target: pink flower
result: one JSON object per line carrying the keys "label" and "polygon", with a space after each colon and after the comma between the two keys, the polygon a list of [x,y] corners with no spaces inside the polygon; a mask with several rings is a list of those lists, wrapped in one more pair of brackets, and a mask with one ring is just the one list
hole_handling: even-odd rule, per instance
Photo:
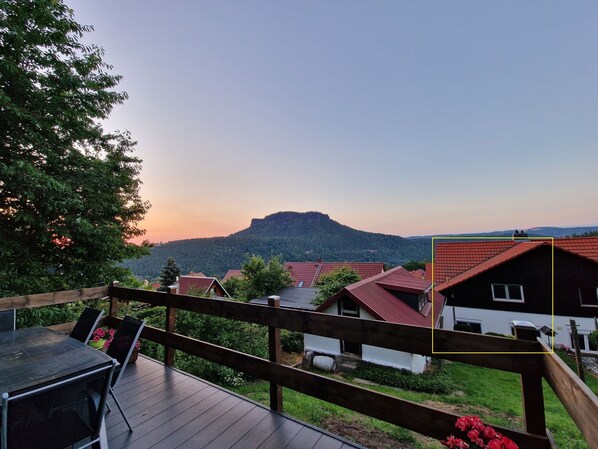
{"label": "pink flower", "polygon": [[[518,449],[518,446],[513,441],[497,432],[492,427],[484,425],[480,418],[476,416],[463,416],[456,419],[455,427],[466,434],[473,446],[472,447],[483,449]],[[450,435],[445,442],[443,439],[441,442],[444,446],[451,448],[468,448],[471,446],[460,438]]]}
{"label": "pink flower", "polygon": [[99,328],[95,330],[94,335],[99,336],[101,338],[105,337],[106,334],[104,329],[100,328]]}
{"label": "pink flower", "polygon": [[497,439],[494,439],[490,441],[489,442],[487,446],[487,449],[503,449],[502,441]]}
{"label": "pink flower", "polygon": [[505,449],[518,449],[518,446],[512,440],[508,438],[503,436],[501,441]]}
{"label": "pink flower", "polygon": [[113,339],[111,338],[107,340],[106,341],[104,344],[103,348],[106,349],[109,347],[112,342]]}
{"label": "pink flower", "polygon": [[97,342],[101,340],[101,337],[99,335],[95,335],[92,340],[93,342]]}
{"label": "pink flower", "polygon": [[491,427],[490,426],[486,426],[483,432],[483,434],[486,439],[490,439],[495,438],[495,437],[497,434],[495,430]]}
{"label": "pink flower", "polygon": [[109,334],[110,338],[113,338],[115,333],[115,329],[109,329]]}
{"label": "pink flower", "polygon": [[471,429],[467,434],[468,437],[471,441],[475,443],[479,436],[479,431],[475,429]]}
{"label": "pink flower", "polygon": [[465,431],[469,429],[470,425],[468,418],[469,417],[459,417],[456,422],[455,427],[462,431]]}
{"label": "pink flower", "polygon": [[451,448],[464,449],[468,449],[469,447],[468,443],[459,438],[455,438],[453,435],[449,435],[446,441],[441,441],[441,445],[442,444],[447,447]]}

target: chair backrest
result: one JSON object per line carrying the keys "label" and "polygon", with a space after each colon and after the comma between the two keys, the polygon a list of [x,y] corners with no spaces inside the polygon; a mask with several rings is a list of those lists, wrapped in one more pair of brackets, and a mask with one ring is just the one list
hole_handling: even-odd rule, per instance
{"label": "chair backrest", "polygon": [[110,345],[106,351],[107,355],[117,360],[117,361],[121,366],[121,368],[117,375],[112,379],[112,386],[116,385],[123,373],[137,341],[145,324],[145,322],[129,316],[125,316],[117,329]]}
{"label": "chair backrest", "polygon": [[83,311],[69,336],[86,344],[88,343],[104,312],[87,306]]}
{"label": "chair backrest", "polygon": [[98,368],[57,380],[43,386],[10,396],[7,392],[2,393],[2,418],[0,447],[7,449],[33,448],[37,447],[52,448],[65,447],[89,438],[91,440],[79,447],[86,447],[100,440],[100,433],[110,384],[117,362],[113,360]]}
{"label": "chair backrest", "polygon": [[0,331],[14,330],[15,328],[16,320],[15,309],[11,309],[7,310],[0,311]]}

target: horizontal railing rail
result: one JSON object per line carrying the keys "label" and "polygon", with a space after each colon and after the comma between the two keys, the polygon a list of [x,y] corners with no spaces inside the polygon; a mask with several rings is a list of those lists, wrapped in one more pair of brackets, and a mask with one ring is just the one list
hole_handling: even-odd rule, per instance
{"label": "horizontal railing rail", "polygon": [[[432,355],[432,330],[429,328],[348,317],[330,315],[322,313],[295,310],[221,300],[117,287],[111,287],[110,296],[123,300],[134,300],[148,303],[155,306],[163,306],[263,325],[380,347],[424,355]],[[496,352],[492,355],[482,354],[441,354],[441,358],[500,370],[538,375],[544,374],[541,356],[542,348],[537,342],[520,340],[453,331],[434,329],[435,351],[450,352]]]}

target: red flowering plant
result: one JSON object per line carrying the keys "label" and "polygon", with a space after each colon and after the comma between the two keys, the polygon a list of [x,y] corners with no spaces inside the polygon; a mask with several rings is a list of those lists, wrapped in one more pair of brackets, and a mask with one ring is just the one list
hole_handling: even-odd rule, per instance
{"label": "red flowering plant", "polygon": [[449,435],[446,440],[440,440],[445,447],[459,449],[518,449],[518,446],[510,439],[497,432],[491,427],[483,424],[480,418],[476,416],[465,416],[457,419],[455,427],[466,435],[465,439],[456,437],[453,435]]}
{"label": "red flowering plant", "polygon": [[[115,329],[111,329],[97,328],[93,333],[89,345],[97,349],[100,349],[104,351],[108,349],[113,340],[115,333]],[[135,350],[140,350],[140,344],[139,339],[135,345]]]}

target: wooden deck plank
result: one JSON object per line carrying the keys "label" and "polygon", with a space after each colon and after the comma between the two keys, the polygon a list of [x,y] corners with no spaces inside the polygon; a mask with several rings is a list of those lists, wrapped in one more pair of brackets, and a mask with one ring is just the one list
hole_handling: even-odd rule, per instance
{"label": "wooden deck plank", "polygon": [[277,449],[284,448],[299,432],[303,426],[292,420],[288,419],[265,441],[259,447],[259,449]]}
{"label": "wooden deck plank", "polygon": [[179,427],[175,433],[170,435],[152,447],[158,449],[172,449],[177,447],[185,442],[200,430],[207,426],[222,416],[227,411],[241,403],[239,398],[232,396],[227,396],[221,401],[213,405],[208,409],[202,410],[201,414],[196,416],[181,427]]}
{"label": "wooden deck plank", "polygon": [[208,445],[207,444],[206,449],[228,449],[232,447],[268,415],[271,413],[267,410],[260,407],[256,407],[248,413],[230,427],[215,439]]}
{"label": "wooden deck plank", "polygon": [[[126,414],[129,419],[135,418],[138,420],[137,415],[141,414],[141,417],[146,416],[148,419],[165,410],[172,407],[182,400],[184,400],[193,394],[208,387],[206,384],[201,384],[193,381],[193,379],[189,379],[188,381],[182,382],[169,386],[157,394],[130,406],[123,406]],[[115,413],[110,412],[107,422],[107,430],[123,421],[117,409]]]}
{"label": "wooden deck plank", "polygon": [[236,443],[232,447],[232,449],[239,449],[256,448],[267,438],[279,428],[282,424],[288,420],[288,419],[277,414],[270,413],[255,427]]}
{"label": "wooden deck plank", "polygon": [[233,449],[339,449],[358,448],[342,439],[334,437],[270,410],[258,403],[248,400],[202,380],[170,368],[150,359],[141,356],[135,365],[128,366],[116,390],[116,394],[135,431],[130,433],[119,411],[113,406],[106,423],[110,449],[170,449],[179,448]]}
{"label": "wooden deck plank", "polygon": [[344,443],[341,441],[333,438],[327,435],[323,435],[318,441],[314,447],[313,449],[340,449]]}
{"label": "wooden deck plank", "polygon": [[308,427],[303,427],[300,431],[291,441],[284,449],[312,449],[321,437],[322,433]]}
{"label": "wooden deck plank", "polygon": [[211,423],[208,425],[202,428],[193,436],[178,447],[181,449],[188,449],[203,448],[227,430],[232,425],[237,422],[246,414],[256,407],[256,405],[249,402],[242,401],[242,402],[227,411]]}
{"label": "wooden deck plank", "polygon": [[196,395],[188,400],[182,401],[175,406],[137,425],[133,421],[134,431],[129,434],[126,424],[122,423],[121,434],[112,440],[110,439],[111,431],[109,428],[109,439],[110,447],[121,448],[126,447],[134,443],[134,447],[140,447],[147,448],[168,437],[186,423],[194,418],[198,414],[197,406],[210,407],[215,403],[222,401],[226,398],[226,394],[214,388],[212,389],[203,389]]}

